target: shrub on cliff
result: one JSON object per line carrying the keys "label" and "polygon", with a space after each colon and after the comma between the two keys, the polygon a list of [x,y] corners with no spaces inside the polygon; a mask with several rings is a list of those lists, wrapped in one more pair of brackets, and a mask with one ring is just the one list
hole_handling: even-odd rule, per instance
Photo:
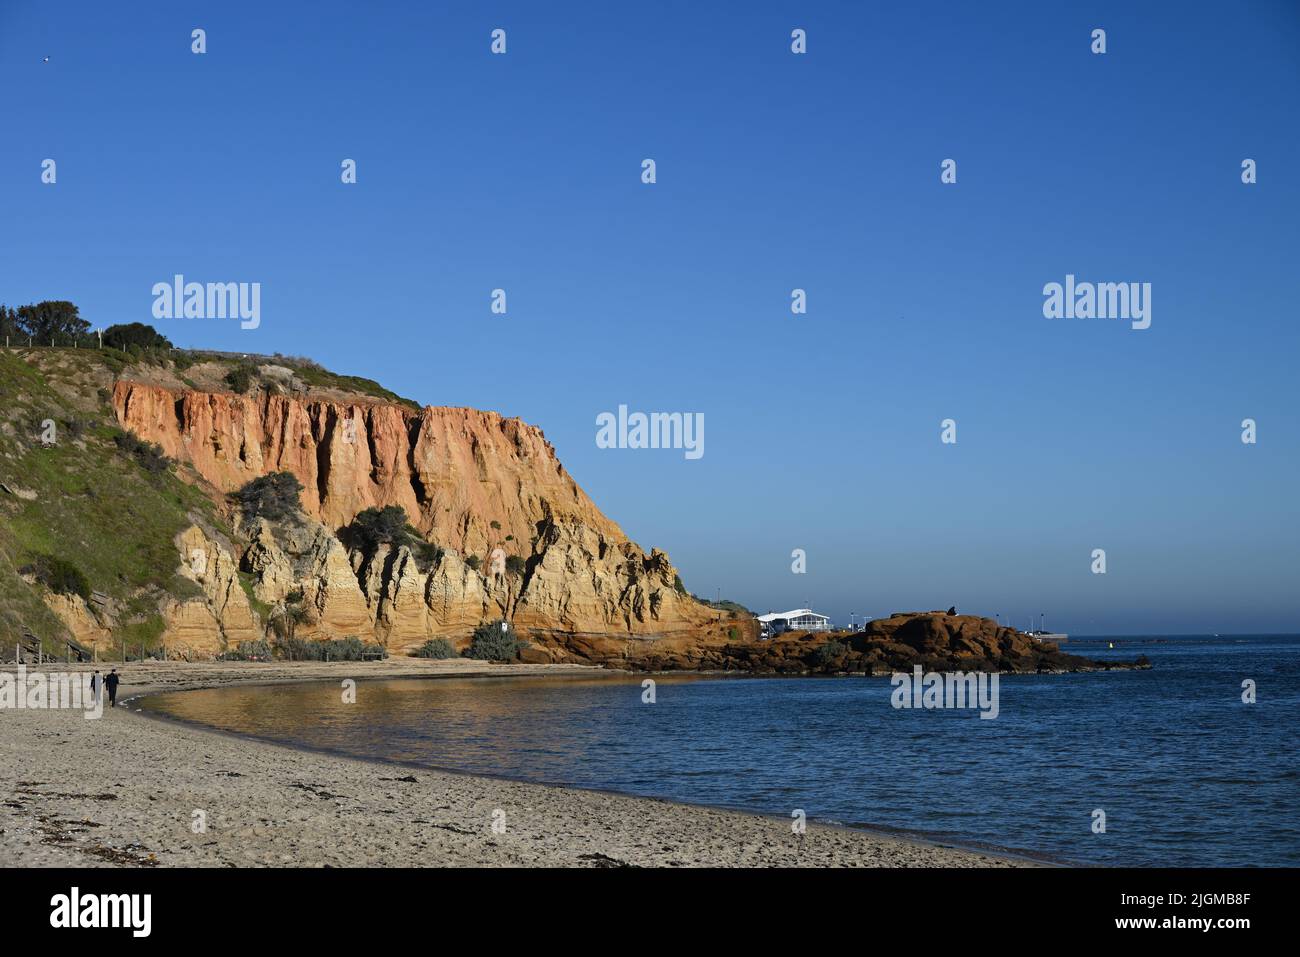
{"label": "shrub on cliff", "polygon": [[409,524],[404,510],[401,506],[391,505],[380,508],[368,508],[359,513],[346,530],[353,546],[369,551],[381,544],[409,545],[419,540],[419,536]]}
{"label": "shrub on cliff", "polygon": [[415,656],[419,658],[442,660],[457,657],[456,649],[448,639],[439,637],[428,640],[416,651]]}
{"label": "shrub on cliff", "polygon": [[506,558],[505,565],[507,574],[513,577],[520,578],[524,575],[527,565],[526,561],[521,556],[515,555],[511,555]]}
{"label": "shrub on cliff", "polygon": [[225,376],[225,381],[233,391],[239,394],[245,394],[251,389],[258,374],[255,366],[248,364],[241,364],[231,369]]}
{"label": "shrub on cliff", "polygon": [[87,430],[88,424],[88,420],[74,416],[67,418],[64,422],[65,429],[68,437],[75,441],[83,439]]}
{"label": "shrub on cliff", "polygon": [[296,514],[301,509],[299,496],[304,487],[293,474],[288,472],[278,472],[262,476],[248,483],[230,496],[237,502],[246,520],[253,521],[259,518],[265,518],[271,521],[279,521]]}
{"label": "shrub on cliff", "polygon": [[388,544],[395,548],[404,546],[410,549],[417,567],[421,573],[426,573],[443,558],[443,548],[424,539],[416,528],[409,524],[404,509],[400,506],[393,505],[382,508],[368,508],[357,515],[353,522],[340,531],[340,539],[350,548],[355,548],[371,555],[379,545]]}
{"label": "shrub on cliff", "polygon": [[297,627],[301,624],[310,624],[314,622],[313,609],[307,603],[301,590],[296,590],[287,595],[285,600],[273,609],[268,620],[268,626],[276,638],[276,651],[289,660],[300,660],[310,643],[298,641],[296,637]]}
{"label": "shrub on cliff", "polygon": [[147,442],[130,432],[118,432],[113,437],[115,445],[122,451],[130,456],[150,474],[156,474],[166,471],[172,461],[164,455],[160,446]]}
{"label": "shrub on cliff", "polygon": [[90,599],[90,587],[85,575],[72,563],[52,555],[38,555],[32,563],[20,569],[20,573],[32,575],[36,580],[54,592],[69,595],[77,595],[86,600]]}
{"label": "shrub on cliff", "polygon": [[410,545],[418,566],[423,571],[427,571],[429,567],[440,562],[444,554],[444,549],[437,545],[425,541],[421,539]]}
{"label": "shrub on cliff", "polygon": [[463,655],[468,658],[492,661],[514,661],[517,657],[520,649],[528,646],[528,642],[518,639],[515,633],[502,618],[488,623],[481,623],[473,633],[470,644]]}

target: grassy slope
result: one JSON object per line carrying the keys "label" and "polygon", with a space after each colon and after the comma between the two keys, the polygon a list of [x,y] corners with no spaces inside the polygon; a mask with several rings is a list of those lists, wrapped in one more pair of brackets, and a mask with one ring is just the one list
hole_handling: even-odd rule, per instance
{"label": "grassy slope", "polygon": [[[196,487],[170,471],[153,475],[112,442],[118,430],[105,391],[114,379],[156,364],[194,388],[185,373],[194,363],[217,363],[217,369],[267,365],[289,366],[303,384],[401,404],[418,410],[419,404],[387,389],[373,380],[331,372],[308,360],[285,356],[234,356],[187,350],[160,350],[132,356],[112,349],[39,348],[0,350],[0,483],[38,493],[33,502],[0,492],[0,657],[11,658],[16,637],[26,630],[43,639],[48,650],[62,655],[65,628],[41,600],[42,588],[25,583],[17,571],[43,553],[70,562],[84,574],[92,590],[110,595],[125,612],[113,637],[151,648],[163,629],[157,606],[164,593],[182,599],[199,593],[196,584],[175,573],[179,558],[172,539],[199,515],[214,527],[225,530],[209,499]],[[54,447],[42,448],[39,437],[44,419],[55,420],[58,438]],[[265,617],[267,608],[253,596],[248,576],[241,574],[241,583],[253,607]]]}
{"label": "grassy slope", "polygon": [[[198,515],[219,526],[211,503],[200,491],[169,472],[150,474],[111,441],[116,429],[110,409],[84,386],[86,365],[103,361],[90,354],[72,355],[69,350],[51,350],[41,357],[41,368],[58,367],[46,373],[11,352],[0,351],[0,483],[37,492],[34,502],[0,493],[0,654],[11,654],[14,639],[24,628],[48,641],[52,651],[64,629],[42,603],[38,591],[19,578],[15,570],[43,552],[69,561],[83,572],[92,588],[116,598],[134,619],[113,636],[148,645],[162,630],[156,607],[162,590],[180,599],[199,593],[196,585],[175,573],[179,559],[172,539]],[[43,448],[38,439],[42,419],[55,420],[59,439],[52,448]],[[74,438],[73,420],[86,423],[79,441]],[[79,378],[83,384],[79,393],[68,385]],[[62,380],[64,387],[56,390],[54,379]]]}

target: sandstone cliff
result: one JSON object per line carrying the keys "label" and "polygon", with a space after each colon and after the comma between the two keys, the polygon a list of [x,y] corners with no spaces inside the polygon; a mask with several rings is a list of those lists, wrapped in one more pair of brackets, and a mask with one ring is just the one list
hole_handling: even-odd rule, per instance
{"label": "sandstone cliff", "polygon": [[465,554],[481,554],[507,541],[529,543],[542,520],[577,521],[613,543],[627,540],[617,525],[604,516],[560,464],[540,429],[495,413],[462,408],[430,407],[417,411],[395,404],[322,400],[261,392],[251,396],[174,390],[122,380],[113,387],[113,406],[121,425],[160,446],[168,456],[192,464],[205,481],[225,493],[269,472],[290,471],[304,484],[303,510],[332,529],[342,528],[366,507],[402,506],[424,537]]}
{"label": "sandstone cliff", "polygon": [[[540,429],[497,413],[265,393],[247,395],[177,390],[123,379],[112,386],[112,407],[120,424],[188,466],[217,499],[271,472],[291,472],[303,484],[301,520],[273,523],[231,515],[237,538],[228,549],[195,527],[180,537],[177,555],[205,596],[169,608],[167,638],[171,646],[204,655],[253,637],[262,629],[238,583],[236,569],[245,571],[255,600],[271,609],[293,597],[307,610],[295,633],[300,637],[355,637],[382,643],[393,653],[409,652],[436,635],[463,641],[482,620],[503,617],[536,643],[535,654],[556,658],[580,657],[591,637],[647,640],[701,635],[718,616],[679,589],[678,574],[662,551],[644,552],[599,510],[562,467]],[[423,538],[441,548],[435,559],[423,565],[407,546],[382,545],[370,552],[346,546],[338,533],[366,508],[400,505]],[[522,560],[506,570],[509,555]]]}

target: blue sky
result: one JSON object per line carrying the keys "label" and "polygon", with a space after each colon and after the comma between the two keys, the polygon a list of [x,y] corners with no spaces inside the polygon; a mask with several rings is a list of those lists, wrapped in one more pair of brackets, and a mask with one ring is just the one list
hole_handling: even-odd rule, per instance
{"label": "blue sky", "polygon": [[[946,606],[1087,633],[1294,631],[1300,606],[1297,465],[1300,178],[1300,4],[1152,4],[721,4],[258,4],[0,2],[0,302],[71,298],[95,324],[151,320],[151,285],[182,272],[189,280],[261,282],[262,326],[247,332],[224,320],[156,321],[178,345],[307,355],[427,403],[492,408],[542,426],[576,480],[640,544],[665,548],[694,592],[735,598],[760,611],[810,604],[836,617]],[[706,455],[691,462],[679,451],[597,449],[595,417],[624,403],[634,410],[703,412]],[[1083,280],[1151,282],[1152,325],[1042,317],[1042,287],[1070,273]],[[808,315],[790,314],[790,290],[807,289]],[[808,30],[808,54],[790,53],[792,28]],[[490,55],[489,33],[506,28],[508,53]],[[339,183],[342,159],[358,161],[358,184]],[[57,159],[58,184],[40,184],[40,162]],[[1258,444],[1239,441],[1244,417],[1258,420]],[[509,314],[490,313],[489,294],[505,288]],[[957,444],[940,443],[941,419],[957,420]],[[1259,183],[1241,184],[1240,162],[1257,160]],[[1090,573],[1092,549],[1107,550],[1107,575]],[[939,183],[943,159],[958,161],[958,183]],[[194,27],[207,30],[208,53],[189,52]],[[1089,52],[1093,28],[1107,30],[1107,54]],[[656,159],[658,183],[640,183],[645,157]],[[806,550],[807,574],[791,573],[793,549]]]}

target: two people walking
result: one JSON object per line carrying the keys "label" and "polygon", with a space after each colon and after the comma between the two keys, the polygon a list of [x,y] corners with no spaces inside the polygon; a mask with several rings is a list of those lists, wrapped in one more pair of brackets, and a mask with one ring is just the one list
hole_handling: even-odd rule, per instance
{"label": "two people walking", "polygon": [[108,675],[102,677],[97,669],[92,675],[90,685],[93,698],[95,702],[99,702],[103,690],[107,690],[111,707],[115,707],[116,693],[120,678],[115,669],[112,669]]}

